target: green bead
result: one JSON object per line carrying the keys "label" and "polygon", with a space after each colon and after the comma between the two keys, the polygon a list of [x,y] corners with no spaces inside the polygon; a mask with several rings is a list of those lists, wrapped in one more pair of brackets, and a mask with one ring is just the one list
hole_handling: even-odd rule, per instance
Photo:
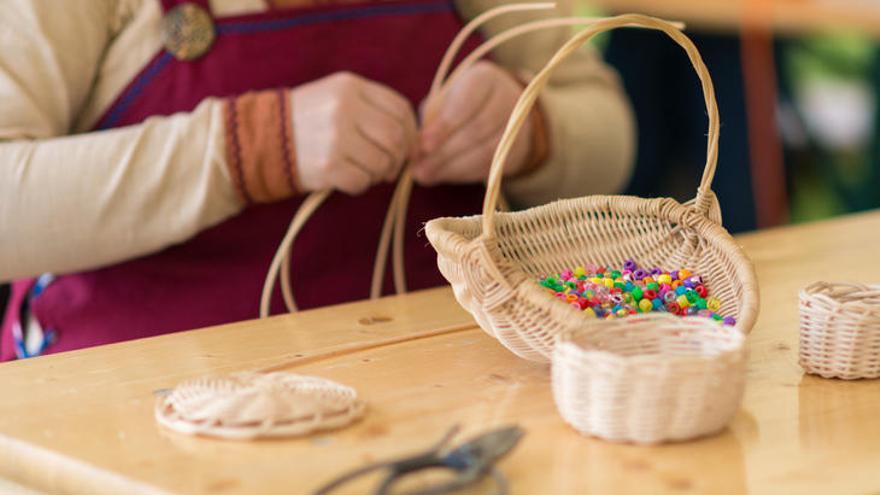
{"label": "green bead", "polygon": [[712,317],[713,319],[719,321],[723,320],[723,317],[720,315],[716,313],[717,314],[713,314]]}
{"label": "green bead", "polygon": [[693,291],[687,291],[686,296],[687,300],[691,303],[695,303],[699,297],[697,293]]}
{"label": "green bead", "polygon": [[707,309],[707,304],[705,300],[706,299],[700,298],[696,301],[696,305],[698,309]]}
{"label": "green bead", "polygon": [[621,282],[615,282],[613,286],[622,290],[625,288],[625,284]]}
{"label": "green bead", "polygon": [[640,301],[643,297],[643,292],[639,287],[635,287],[631,292],[632,296],[636,301]]}
{"label": "green bead", "polygon": [[651,282],[646,285],[646,287],[647,289],[657,291],[659,290],[659,284],[655,282]]}
{"label": "green bead", "polygon": [[611,272],[611,275],[613,279],[616,279],[621,277],[621,272],[617,270],[615,270]]}

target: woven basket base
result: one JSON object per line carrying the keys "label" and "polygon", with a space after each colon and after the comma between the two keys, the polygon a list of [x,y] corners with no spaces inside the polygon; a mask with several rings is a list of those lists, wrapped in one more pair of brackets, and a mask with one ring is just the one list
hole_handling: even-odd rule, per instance
{"label": "woven basket base", "polygon": [[158,398],[155,408],[155,418],[160,425],[179,433],[208,436],[227,439],[246,440],[259,438],[301,436],[317,431],[343,427],[360,418],[365,408],[355,390],[326,379],[280,372],[266,374],[254,373],[240,373],[218,377],[203,377],[181,383],[166,395]]}

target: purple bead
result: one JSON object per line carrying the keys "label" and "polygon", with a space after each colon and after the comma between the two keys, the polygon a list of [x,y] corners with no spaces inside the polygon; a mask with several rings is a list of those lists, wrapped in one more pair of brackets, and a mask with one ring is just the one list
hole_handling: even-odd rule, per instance
{"label": "purple bead", "polygon": [[692,279],[686,279],[683,283],[683,285],[687,288],[694,288],[695,286],[694,281],[693,283]]}
{"label": "purple bead", "polygon": [[670,274],[672,280],[678,280],[679,278],[679,274],[677,270],[672,272]]}
{"label": "purple bead", "polygon": [[648,273],[644,270],[640,268],[636,269],[633,273],[633,278],[640,281],[648,276]]}
{"label": "purple bead", "polygon": [[637,270],[638,266],[634,260],[630,259],[626,261],[625,262],[623,266],[624,270],[632,271]]}
{"label": "purple bead", "polygon": [[702,278],[701,276],[693,276],[688,279],[693,283],[694,286],[699,285],[703,283]]}
{"label": "purple bead", "polygon": [[651,276],[655,277],[662,274],[664,272],[658,267],[653,267],[650,272]]}
{"label": "purple bead", "polygon": [[735,318],[731,316],[728,316],[723,319],[723,323],[728,326],[733,326],[737,323]]}

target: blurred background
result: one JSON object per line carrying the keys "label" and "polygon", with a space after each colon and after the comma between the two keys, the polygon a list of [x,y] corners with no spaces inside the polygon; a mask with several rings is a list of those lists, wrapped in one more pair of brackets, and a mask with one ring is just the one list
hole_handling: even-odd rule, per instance
{"label": "blurred background", "polygon": [[[820,219],[880,206],[880,124],[877,112],[880,70],[877,41],[880,37],[880,0],[575,0],[579,15],[602,15],[637,12],[685,22],[713,77],[722,121],[719,162],[714,187],[721,203],[725,226],[733,232]],[[683,51],[663,34],[641,30],[617,30],[595,41],[607,61],[619,71],[631,99],[639,124],[639,145],[636,177],[630,184],[628,193],[644,196],[671,196],[684,200],[693,197],[705,157],[706,114],[699,83]]]}

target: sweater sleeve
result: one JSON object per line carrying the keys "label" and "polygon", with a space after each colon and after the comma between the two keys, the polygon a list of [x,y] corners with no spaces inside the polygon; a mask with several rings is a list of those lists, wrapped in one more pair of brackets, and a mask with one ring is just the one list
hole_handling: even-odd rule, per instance
{"label": "sweater sleeve", "polygon": [[[97,70],[110,40],[116,4],[109,0],[65,0],[62,16],[56,0],[11,0],[0,12],[0,132],[0,281],[47,272],[67,272],[95,268],[151,253],[184,240],[240,211],[244,206],[241,186],[254,172],[253,159],[265,160],[253,144],[253,136],[241,136],[237,169],[231,168],[226,125],[232,108],[246,116],[265,107],[250,97],[239,106],[233,101],[207,99],[191,112],[149,119],[141,124],[107,131],[67,136],[88,96]],[[273,93],[255,99],[265,101],[278,97]],[[254,199],[274,191],[257,190]]]}
{"label": "sweater sleeve", "polygon": [[[558,199],[594,194],[612,194],[620,192],[629,180],[635,156],[635,125],[630,105],[616,73],[604,64],[593,47],[586,46],[574,54],[557,68],[538,100],[544,118],[548,143],[548,153],[545,162],[526,175],[507,180],[503,190],[516,206],[533,206]],[[496,62],[527,81],[548,62],[556,50],[575,33],[564,27],[530,33],[508,41],[492,52]],[[506,14],[487,23],[483,32],[486,38],[520,24],[543,18],[571,15],[571,9],[563,5],[558,10]],[[465,17],[471,18],[497,5],[498,0],[457,0],[459,9]]]}

